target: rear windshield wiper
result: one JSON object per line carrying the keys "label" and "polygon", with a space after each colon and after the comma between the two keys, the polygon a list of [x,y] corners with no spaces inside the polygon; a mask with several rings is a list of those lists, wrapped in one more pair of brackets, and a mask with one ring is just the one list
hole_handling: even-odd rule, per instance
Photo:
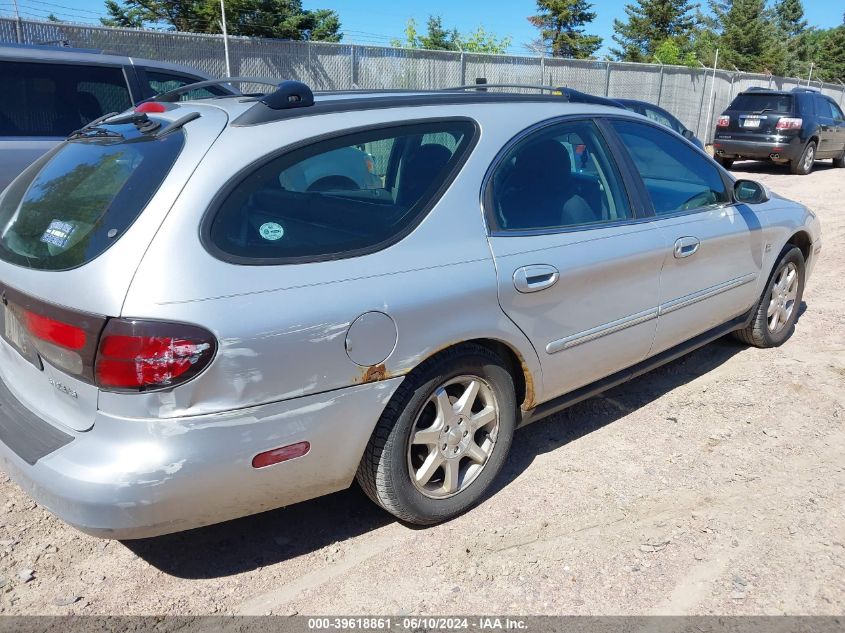
{"label": "rear windshield wiper", "polygon": [[67,138],[67,140],[73,140],[81,138],[105,138],[126,139],[123,135],[117,132],[100,127],[94,127],[86,126],[86,127],[71,133]]}
{"label": "rear windshield wiper", "polygon": [[770,107],[766,107],[754,113],[757,114],[762,114],[768,111],[772,111],[774,109]]}

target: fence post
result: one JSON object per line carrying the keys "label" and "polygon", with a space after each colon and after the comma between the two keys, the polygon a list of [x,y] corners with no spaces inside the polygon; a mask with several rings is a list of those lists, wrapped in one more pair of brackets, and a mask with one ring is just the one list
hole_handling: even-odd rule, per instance
{"label": "fence post", "polygon": [[540,58],[540,70],[541,72],[540,85],[545,85],[545,57],[543,54]]}
{"label": "fence post", "polygon": [[840,107],[842,107],[843,103],[843,99],[845,99],[845,83],[844,83],[840,80],[838,80],[840,84],[842,87],[842,94],[840,97]]}
{"label": "fence post", "polygon": [[609,96],[610,72],[611,72],[611,63],[612,62],[608,61],[606,67],[605,85],[604,96],[607,97]]}
{"label": "fence post", "polygon": [[21,19],[18,7],[17,0],[13,0],[13,3],[15,15],[15,21],[16,35],[17,43],[19,44],[23,43],[22,32]]}
{"label": "fence post", "polygon": [[465,53],[462,49],[460,52],[460,80],[459,85],[466,85],[466,64]]}
{"label": "fence post", "polygon": [[357,48],[355,44],[351,44],[350,57],[350,68],[351,88],[357,88]]}
{"label": "fence post", "polygon": [[696,136],[701,137],[701,128],[703,113],[704,93],[705,95],[707,80],[707,70],[705,69],[702,71],[698,71],[699,73],[703,73],[703,83],[701,89],[701,93],[699,109],[699,115],[696,130]]}
{"label": "fence post", "polygon": [[660,70],[658,90],[656,105],[660,106],[662,92],[664,79],[664,64],[660,61]]}

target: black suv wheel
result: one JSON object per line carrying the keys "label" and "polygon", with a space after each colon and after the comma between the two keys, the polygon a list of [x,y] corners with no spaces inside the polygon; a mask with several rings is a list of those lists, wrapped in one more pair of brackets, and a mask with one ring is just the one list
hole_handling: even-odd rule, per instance
{"label": "black suv wheel", "polygon": [[790,167],[791,173],[798,175],[807,175],[812,171],[815,160],[816,146],[815,141],[811,141],[805,148],[800,158],[796,161],[790,161]]}

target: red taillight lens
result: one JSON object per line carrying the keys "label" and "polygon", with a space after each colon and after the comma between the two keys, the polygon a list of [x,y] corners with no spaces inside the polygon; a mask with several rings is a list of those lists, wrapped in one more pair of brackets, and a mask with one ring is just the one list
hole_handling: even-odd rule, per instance
{"label": "red taillight lens", "polygon": [[803,122],[802,118],[796,117],[784,117],[779,120],[775,126],[777,130],[786,130],[801,129]]}
{"label": "red taillight lens", "polygon": [[182,324],[149,321],[113,319],[107,325],[101,337],[95,367],[95,376],[98,386],[107,390],[146,390],[172,387],[187,381],[205,368],[213,357],[216,350],[216,341],[211,333],[199,327]]}
{"label": "red taillight lens", "polygon": [[23,314],[24,324],[30,334],[34,337],[71,350],[79,350],[86,346],[86,332],[80,328],[55,319],[34,313],[26,310]]}
{"label": "red taillight lens", "polygon": [[730,116],[726,115],[722,115],[718,117],[716,125],[721,128],[730,126]]}

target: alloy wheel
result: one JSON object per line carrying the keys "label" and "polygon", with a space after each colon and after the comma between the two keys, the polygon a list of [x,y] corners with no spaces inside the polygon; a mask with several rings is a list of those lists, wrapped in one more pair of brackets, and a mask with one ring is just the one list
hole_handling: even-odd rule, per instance
{"label": "alloy wheel", "polygon": [[465,375],[450,379],[435,389],[415,420],[408,443],[408,468],[411,481],[417,490],[429,498],[440,499],[450,497],[466,489],[481,473],[493,452],[499,428],[500,412],[493,390],[487,382],[478,376]]}

